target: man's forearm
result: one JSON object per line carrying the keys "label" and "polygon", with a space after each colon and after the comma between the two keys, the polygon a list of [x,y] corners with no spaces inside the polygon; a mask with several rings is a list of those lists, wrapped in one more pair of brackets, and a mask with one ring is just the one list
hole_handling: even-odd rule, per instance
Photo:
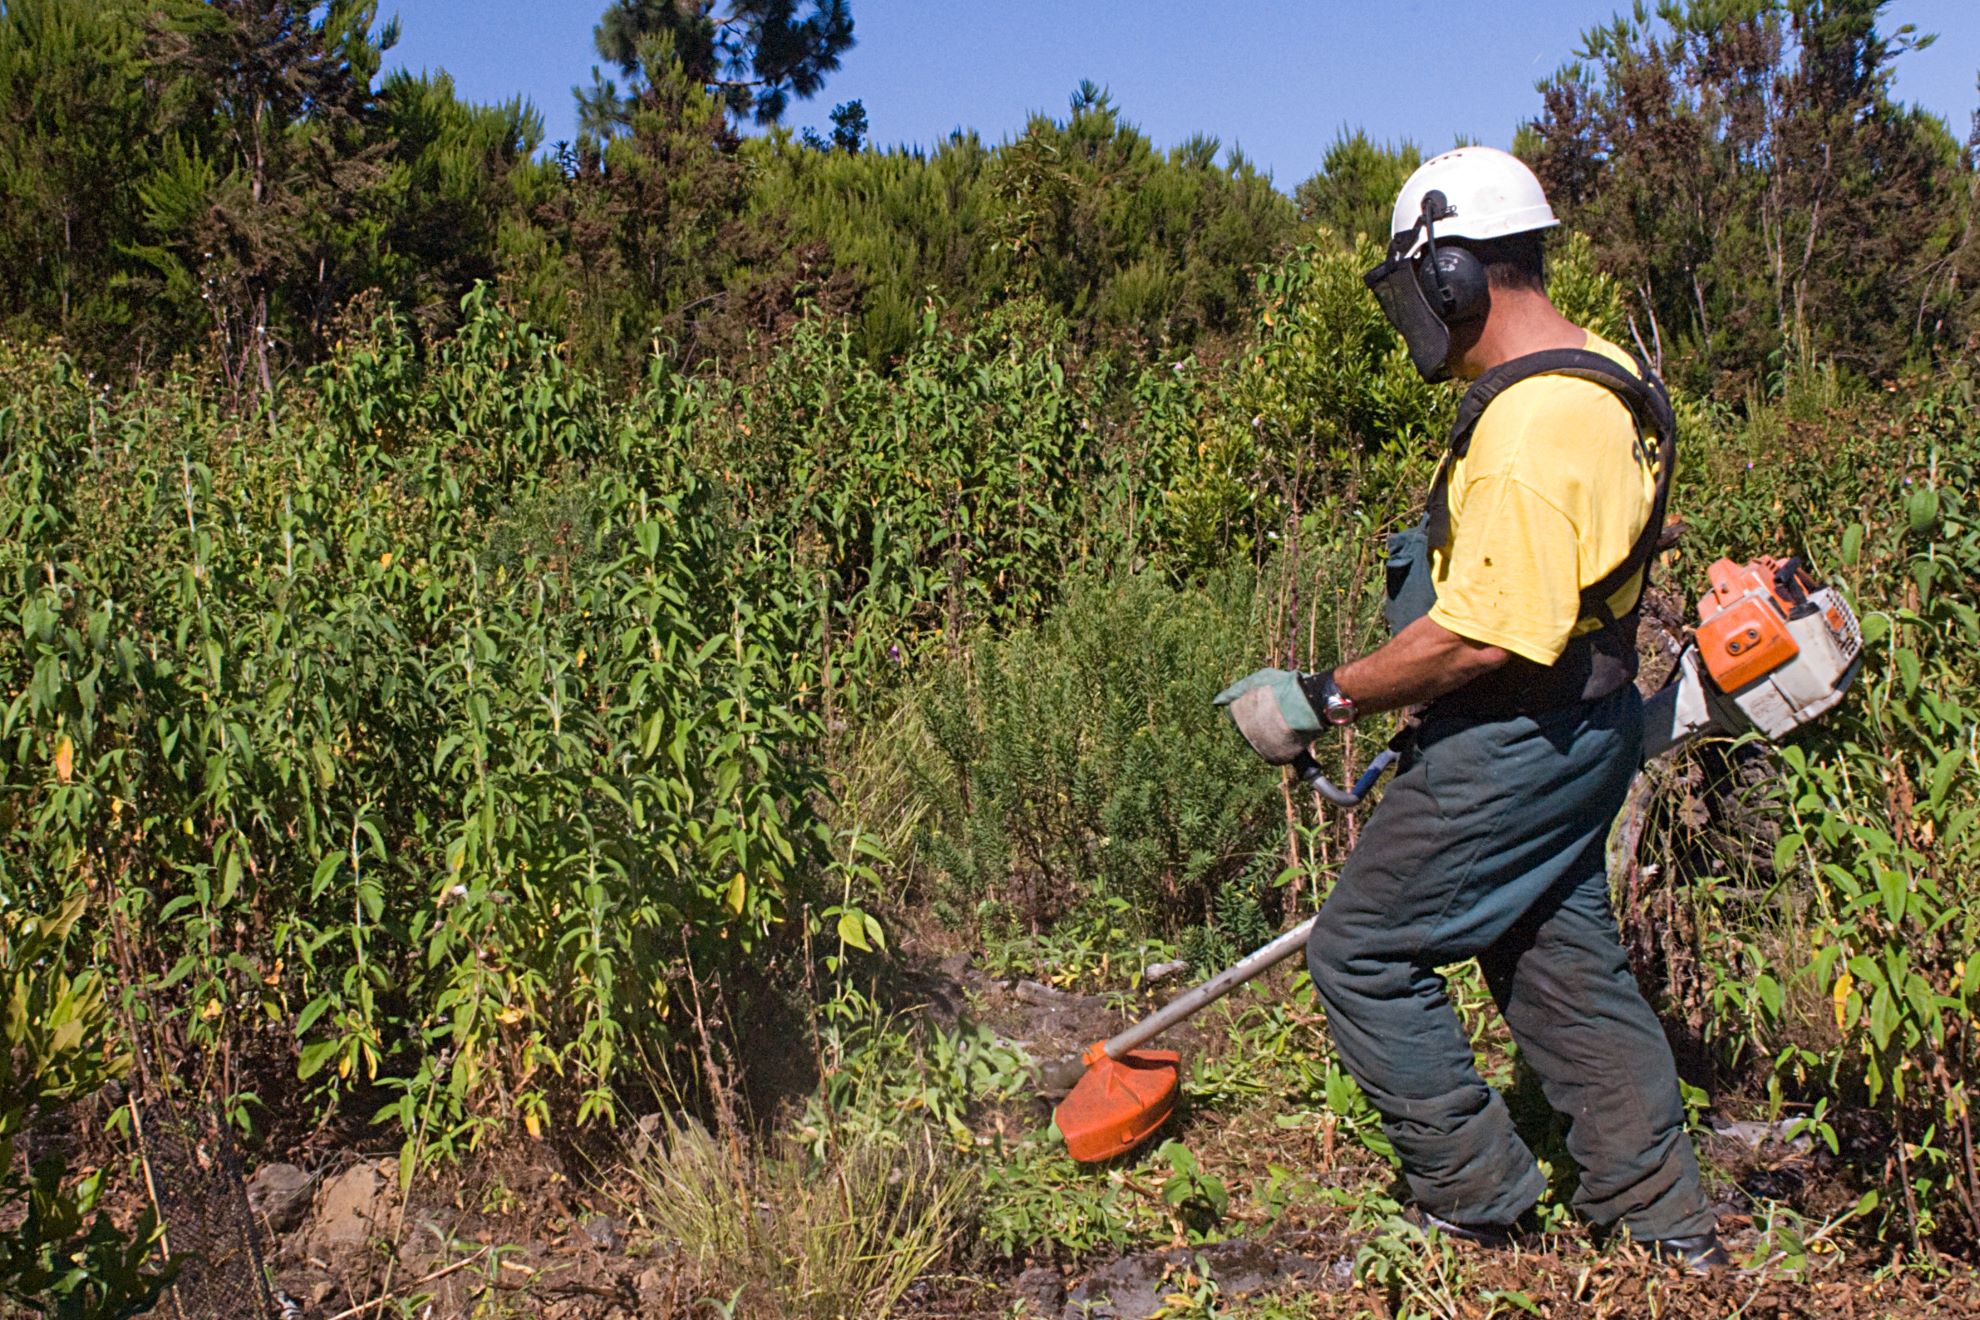
{"label": "man's forearm", "polygon": [[1414,621],[1376,651],[1341,665],[1333,672],[1336,685],[1365,714],[1429,702],[1508,662],[1511,652],[1469,640],[1424,617]]}

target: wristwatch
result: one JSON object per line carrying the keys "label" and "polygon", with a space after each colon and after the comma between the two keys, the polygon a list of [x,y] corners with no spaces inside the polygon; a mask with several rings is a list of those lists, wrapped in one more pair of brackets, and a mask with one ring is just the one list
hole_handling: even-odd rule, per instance
{"label": "wristwatch", "polygon": [[1300,687],[1316,712],[1328,725],[1338,727],[1353,723],[1359,717],[1355,702],[1342,692],[1335,683],[1332,669],[1318,673],[1301,675]]}

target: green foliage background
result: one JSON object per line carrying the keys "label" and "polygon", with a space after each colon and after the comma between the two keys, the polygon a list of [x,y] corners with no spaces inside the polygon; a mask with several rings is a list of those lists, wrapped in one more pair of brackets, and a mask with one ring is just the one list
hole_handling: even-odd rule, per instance
{"label": "green foliage background", "polygon": [[[1094,86],[994,147],[968,133],[918,152],[740,137],[706,72],[648,33],[603,131],[544,159],[528,107],[463,105],[444,78],[374,77],[391,38],[368,5],[16,0],[0,16],[0,658],[0,890],[11,942],[43,912],[65,933],[15,991],[89,1025],[52,1052],[13,1013],[8,1045],[44,1062],[0,1086],[0,1116],[89,1090],[138,1049],[269,1144],[308,1122],[386,1123],[419,1161],[609,1129],[667,1073],[682,1105],[719,1114],[733,1088],[714,1042],[819,1019],[823,1106],[851,1073],[849,1027],[912,931],[1060,981],[1114,988],[1157,951],[1218,962],[1316,905],[1353,835],[1249,757],[1207,703],[1224,681],[1265,661],[1317,669],[1374,642],[1382,534],[1411,516],[1455,397],[1421,383],[1364,287],[1394,189],[1421,153],[1344,133],[1293,199],[1207,138],[1160,151]],[[1794,549],[1846,586],[1865,621],[1866,671],[1848,706],[1786,749],[1708,747],[1645,777],[1644,830],[1615,868],[1633,956],[1667,1016],[1705,1042],[1706,1082],[1806,1120],[1913,1244],[1980,1237],[1980,1171],[1967,1110],[1975,1077],[1980,537],[1975,522],[1973,149],[1888,99],[1877,5],[1750,4],[1723,30],[1701,4],[1594,33],[1523,139],[1575,226],[1549,250],[1552,293],[1575,320],[1662,356],[1686,420],[1677,508],[1693,528],[1665,580],[1687,598],[1711,557]],[[942,1038],[880,1091],[967,1144],[967,1104],[1016,1089],[996,1044]],[[1026,1155],[984,1182],[1002,1206],[1112,1242],[1121,1224],[1028,1182]],[[1641,100],[1709,65],[1783,113],[1762,133],[1716,98]],[[1315,1061],[1287,1085],[1352,1131],[1373,1131],[1344,1073]],[[1226,1191],[1181,1147],[1162,1154],[1198,1234]],[[1810,189],[1809,132],[1847,148],[1840,211]],[[1680,176],[1726,224],[1705,236],[1655,199]],[[1792,280],[1756,275],[1787,234],[1823,254]],[[1191,1079],[1209,1099],[1266,1085],[1236,1068]],[[1368,732],[1319,749],[1341,776],[1368,761]],[[1916,213],[1966,217],[1907,244],[1892,229]],[[88,1240],[103,1278],[132,1265],[114,1236]],[[92,1187],[46,1237],[81,1240]],[[1007,1251],[1037,1240],[1010,1219],[991,1230]]]}

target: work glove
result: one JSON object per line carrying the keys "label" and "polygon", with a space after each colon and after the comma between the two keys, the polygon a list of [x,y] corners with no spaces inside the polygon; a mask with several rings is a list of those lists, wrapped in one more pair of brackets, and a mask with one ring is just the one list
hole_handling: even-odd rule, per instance
{"label": "work glove", "polygon": [[1214,704],[1226,707],[1234,723],[1255,752],[1270,765],[1286,765],[1294,761],[1327,725],[1303,691],[1300,672],[1267,667],[1246,676],[1215,695]]}

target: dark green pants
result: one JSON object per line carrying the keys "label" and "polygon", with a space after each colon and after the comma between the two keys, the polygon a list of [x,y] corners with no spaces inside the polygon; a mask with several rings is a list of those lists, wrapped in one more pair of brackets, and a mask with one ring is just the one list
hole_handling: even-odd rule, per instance
{"label": "dark green pants", "polygon": [[1713,1226],[1687,1135],[1671,1051],[1626,964],[1609,901],[1604,860],[1606,837],[1640,759],[1640,698],[1627,688],[1607,699],[1535,718],[1469,722],[1433,714],[1382,799],[1319,916],[1308,947],[1308,964],[1341,1057],[1381,1114],[1416,1201],[1435,1214],[1463,1223],[1508,1225],[1537,1201],[1546,1183],[1499,1096],[1477,1074],[1469,1041],[1448,999],[1439,967],[1476,956],[1503,1017],[1553,1107],[1570,1122],[1566,1144],[1582,1171],[1575,1207],[1598,1227],[1625,1227],[1639,1239],[1690,1235]]}

